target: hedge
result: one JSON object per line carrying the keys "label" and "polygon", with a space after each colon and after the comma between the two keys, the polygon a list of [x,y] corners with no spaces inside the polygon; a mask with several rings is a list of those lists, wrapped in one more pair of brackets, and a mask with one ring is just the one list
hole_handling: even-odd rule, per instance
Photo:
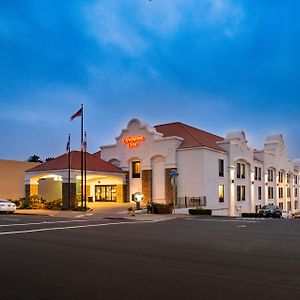
{"label": "hedge", "polygon": [[189,209],[189,214],[194,215],[210,215],[212,214],[212,210],[210,209],[192,208],[194,209]]}
{"label": "hedge", "polygon": [[241,215],[242,217],[257,218],[259,217],[259,214],[257,213],[242,213]]}

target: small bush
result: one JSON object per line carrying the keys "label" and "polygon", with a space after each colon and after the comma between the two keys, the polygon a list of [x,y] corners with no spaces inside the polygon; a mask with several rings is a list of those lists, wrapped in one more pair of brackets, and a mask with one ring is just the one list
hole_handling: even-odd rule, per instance
{"label": "small bush", "polygon": [[35,209],[45,208],[44,207],[44,202],[41,197],[40,195],[30,195],[29,198],[29,203],[28,208]]}
{"label": "small bush", "polygon": [[60,199],[55,199],[57,200],[45,201],[44,206],[47,209],[61,209],[62,207],[62,200]]}
{"label": "small bush", "polygon": [[212,210],[210,209],[194,208],[193,209],[189,209],[189,214],[194,215],[210,215],[212,214]]}
{"label": "small bush", "polygon": [[257,213],[242,213],[241,216],[243,217],[254,218],[258,218],[259,216],[259,214]]}
{"label": "small bush", "polygon": [[171,214],[173,210],[174,206],[173,204],[154,203],[153,202],[152,208],[152,212],[155,214]]}
{"label": "small bush", "polygon": [[10,200],[16,205],[17,208],[23,208],[24,206],[25,197],[22,198],[14,200]]}

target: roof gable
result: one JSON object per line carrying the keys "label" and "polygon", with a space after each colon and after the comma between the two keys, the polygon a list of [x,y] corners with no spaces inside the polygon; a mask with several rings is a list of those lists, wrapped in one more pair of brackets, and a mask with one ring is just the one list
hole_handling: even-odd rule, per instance
{"label": "roof gable", "polygon": [[[105,172],[118,173],[124,172],[119,168],[89,153],[86,153],[86,161],[87,171]],[[52,160],[48,161],[26,171],[27,172],[47,171],[52,170],[63,170],[69,168],[68,157],[68,153],[59,156]],[[71,169],[74,170],[81,170],[81,151],[73,151],[70,153]]]}

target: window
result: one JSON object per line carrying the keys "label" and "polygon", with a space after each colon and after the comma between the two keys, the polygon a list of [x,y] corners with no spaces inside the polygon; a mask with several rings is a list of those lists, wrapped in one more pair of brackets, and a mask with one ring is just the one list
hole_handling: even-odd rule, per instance
{"label": "window", "polygon": [[283,198],[283,187],[279,187],[278,192],[280,200],[281,199]]}
{"label": "window", "polygon": [[283,211],[283,202],[279,202],[279,206]]}
{"label": "window", "polygon": [[290,198],[291,196],[291,190],[289,186],[287,189],[287,198]]}
{"label": "window", "polygon": [[287,174],[287,179],[286,183],[289,184],[290,182],[290,174]]}
{"label": "window", "polygon": [[237,186],[237,201],[245,201],[246,196],[245,193],[246,195],[245,190],[245,186]]}
{"label": "window", "polygon": [[273,187],[268,187],[268,199],[273,199],[274,195],[274,191]]}
{"label": "window", "polygon": [[294,205],[295,209],[298,209],[298,201],[294,201]]}
{"label": "window", "polygon": [[272,169],[268,169],[268,180],[269,182],[273,182],[274,178],[274,173]]}
{"label": "window", "polygon": [[237,163],[237,178],[240,178],[245,179],[246,168],[245,164],[241,163]]}
{"label": "window", "polygon": [[279,183],[283,183],[283,173],[281,170],[278,174],[279,178]]}
{"label": "window", "polygon": [[132,178],[140,178],[140,161],[133,161],[132,164]]}
{"label": "window", "polygon": [[255,167],[255,180],[261,180],[261,168],[259,167]]}
{"label": "window", "polygon": [[294,191],[294,197],[298,197],[298,188],[295,188]]}
{"label": "window", "polygon": [[115,185],[96,185],[95,188],[95,201],[116,202],[117,200],[117,186]]}
{"label": "window", "polygon": [[223,159],[219,159],[219,177],[224,177],[224,160]]}
{"label": "window", "polygon": [[262,196],[262,189],[260,185],[258,188],[258,200],[261,200]]}
{"label": "window", "polygon": [[218,190],[219,202],[221,202],[219,203],[224,202],[224,185],[219,185]]}
{"label": "window", "polygon": [[294,184],[296,184],[297,186],[298,182],[298,176],[296,175],[294,175]]}

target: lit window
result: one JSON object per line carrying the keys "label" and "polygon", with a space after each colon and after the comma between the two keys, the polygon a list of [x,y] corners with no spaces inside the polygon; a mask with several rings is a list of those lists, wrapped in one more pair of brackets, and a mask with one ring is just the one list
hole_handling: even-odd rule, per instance
{"label": "lit window", "polygon": [[219,201],[220,202],[224,202],[224,185],[219,185],[218,189]]}
{"label": "lit window", "polygon": [[140,161],[133,161],[132,164],[132,178],[140,178]]}

